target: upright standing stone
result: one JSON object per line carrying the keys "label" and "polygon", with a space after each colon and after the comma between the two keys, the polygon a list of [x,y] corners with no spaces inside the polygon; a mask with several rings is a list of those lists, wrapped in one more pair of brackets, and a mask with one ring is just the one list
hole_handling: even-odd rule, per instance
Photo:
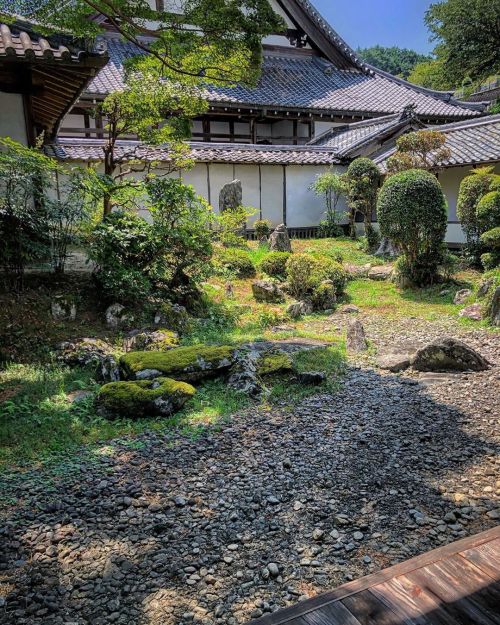
{"label": "upright standing stone", "polygon": [[496,288],[492,298],[492,301],[490,309],[490,318],[492,325],[496,327],[500,327],[500,286],[496,287]]}
{"label": "upright standing stone", "polygon": [[366,351],[368,348],[368,342],[367,344],[364,328],[360,320],[358,319],[353,319],[348,322],[347,327],[347,348],[349,351],[356,352]]}
{"label": "upright standing stone", "polygon": [[279,224],[270,236],[269,241],[269,248],[271,251],[288,252],[292,252],[291,244],[285,224]]}
{"label": "upright standing stone", "polygon": [[242,205],[242,185],[240,180],[235,179],[231,182],[224,185],[221,190],[219,196],[219,210],[221,213],[226,210],[235,209]]}

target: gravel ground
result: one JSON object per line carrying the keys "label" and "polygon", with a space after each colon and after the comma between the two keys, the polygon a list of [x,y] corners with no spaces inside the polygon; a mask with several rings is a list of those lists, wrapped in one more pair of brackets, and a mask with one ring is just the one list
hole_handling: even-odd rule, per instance
{"label": "gravel ground", "polygon": [[[371,367],[371,354],[352,364],[341,390],[334,396],[315,396],[294,407],[281,406],[248,410],[196,440],[180,435],[145,434],[133,442],[117,441],[91,455],[85,450],[57,470],[8,477],[4,482],[12,501],[5,511],[0,536],[0,624],[78,625],[170,625],[196,622],[237,624],[452,541],[496,525],[500,518],[500,436],[498,402],[500,349],[498,335],[473,330],[460,337],[497,365],[487,372],[436,377],[386,374]],[[382,351],[456,332],[453,326],[415,320],[387,321],[362,316],[369,338]],[[345,321],[330,318],[330,326]]]}

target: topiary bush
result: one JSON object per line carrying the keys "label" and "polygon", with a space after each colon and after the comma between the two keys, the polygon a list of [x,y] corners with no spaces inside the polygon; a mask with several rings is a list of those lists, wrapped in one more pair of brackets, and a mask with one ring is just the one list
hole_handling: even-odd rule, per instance
{"label": "topiary bush", "polygon": [[261,270],[269,276],[283,281],[286,277],[286,264],[291,254],[288,252],[271,252],[265,256],[260,265]]}
{"label": "topiary bush", "polygon": [[475,266],[480,266],[480,256],[485,251],[480,240],[481,233],[484,232],[484,225],[480,223],[478,212],[478,206],[482,198],[496,189],[499,177],[494,175],[492,167],[485,167],[473,171],[471,174],[463,179],[460,186],[457,204],[457,215],[464,231],[466,242],[466,254],[470,262]]}
{"label": "topiary bush", "polygon": [[301,253],[303,254],[293,254],[288,260],[286,264],[287,280],[290,292],[297,298],[306,297],[312,293],[322,282],[329,280],[333,283],[336,293],[341,293],[345,286],[346,282],[346,276],[345,272],[340,264],[328,256],[313,256],[309,254]]}
{"label": "topiary bush", "polygon": [[371,222],[373,212],[375,208],[377,199],[378,187],[380,179],[380,172],[376,164],[368,158],[364,157],[360,157],[352,161],[348,168],[345,178],[347,185],[347,202],[350,209],[349,216],[350,236],[356,239],[356,233],[355,220],[358,213],[363,216],[365,230],[365,234],[370,245],[376,245],[376,235]]}
{"label": "topiary bush", "polygon": [[216,256],[215,265],[224,271],[229,272],[239,278],[250,278],[256,276],[256,269],[250,258],[248,253],[244,250],[236,248],[218,249]]}
{"label": "topiary bush", "polygon": [[154,270],[155,259],[160,251],[152,226],[145,220],[134,213],[117,211],[108,215],[94,228],[88,239],[88,256],[96,265],[94,277],[105,299],[109,301],[130,302],[137,302],[143,300],[151,293],[152,287],[151,275]]}
{"label": "topiary bush", "polygon": [[400,247],[403,254],[397,265],[400,275],[416,286],[424,286],[430,284],[435,280],[442,258],[443,244],[447,226],[447,205],[443,191],[436,177],[427,171],[414,169],[397,174],[386,180],[380,192],[377,205],[378,218],[382,235],[387,237]]}
{"label": "topiary bush", "polygon": [[267,237],[271,234],[272,226],[270,221],[266,219],[262,219],[254,221],[254,230],[257,241]]}
{"label": "topiary bush", "polygon": [[500,191],[490,191],[479,200],[477,208],[477,217],[481,232],[480,241],[484,252],[481,256],[481,262],[486,270],[495,268],[500,263]]}

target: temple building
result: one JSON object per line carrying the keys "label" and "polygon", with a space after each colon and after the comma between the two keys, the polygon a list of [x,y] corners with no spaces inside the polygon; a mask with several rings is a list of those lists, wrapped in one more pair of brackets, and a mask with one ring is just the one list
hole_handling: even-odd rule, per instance
{"label": "temple building", "polygon": [[[364,63],[321,16],[308,0],[270,0],[272,7],[286,21],[286,31],[264,38],[262,75],[257,86],[207,87],[208,112],[192,122],[191,153],[195,165],[192,169],[174,173],[189,183],[217,209],[221,187],[235,179],[242,180],[243,204],[256,208],[256,217],[269,218],[275,225],[284,221],[295,236],[313,235],[324,213],[323,202],[309,189],[316,176],[330,167],[343,172],[354,157],[361,156],[376,158],[383,168],[384,155],[393,149],[397,137],[406,132],[429,126],[440,129],[481,129],[484,121],[489,130],[488,163],[500,161],[500,121],[497,117],[485,117],[485,103],[459,101],[450,93],[421,88]],[[82,89],[77,100],[68,97],[67,113],[47,143],[46,150],[61,160],[76,163],[97,163],[102,160],[106,121],[92,115],[96,103],[123,86],[125,60],[139,52],[132,44],[124,42],[112,28],[107,28],[98,45],[106,50],[109,60]],[[456,226],[455,205],[459,181],[476,161],[448,166],[457,168],[447,191],[450,207],[449,243],[462,242],[461,229]],[[142,159],[158,162],[169,162],[168,148],[139,147],[133,137],[123,138],[119,146],[124,160],[139,153]]]}

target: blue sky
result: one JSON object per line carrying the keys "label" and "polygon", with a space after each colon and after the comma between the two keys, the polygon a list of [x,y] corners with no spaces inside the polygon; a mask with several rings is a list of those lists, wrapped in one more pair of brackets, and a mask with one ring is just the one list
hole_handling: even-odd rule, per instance
{"label": "blue sky", "polygon": [[434,45],[428,41],[429,35],[423,20],[425,12],[432,0],[311,0],[317,9],[326,17],[334,28],[346,41],[353,48],[376,45],[405,47],[424,53],[430,52]]}

